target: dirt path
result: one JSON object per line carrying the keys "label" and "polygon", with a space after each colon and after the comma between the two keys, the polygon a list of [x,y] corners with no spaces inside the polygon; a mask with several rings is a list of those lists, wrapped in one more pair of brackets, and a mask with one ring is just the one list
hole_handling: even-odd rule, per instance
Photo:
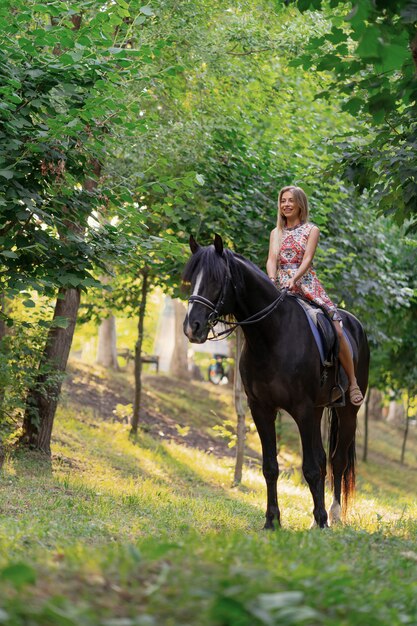
{"label": "dirt path", "polygon": [[[235,450],[228,447],[228,441],[217,434],[213,427],[234,418],[230,405],[225,400],[225,396],[232,393],[231,389],[215,388],[208,383],[200,383],[180,381],[164,375],[144,375],[143,380],[143,400],[140,418],[140,428],[156,438],[173,440],[219,456],[235,456]],[[133,391],[133,383],[128,375],[122,373],[110,374],[103,369],[75,363],[70,366],[64,386],[63,403],[67,399],[85,409],[91,410],[96,421],[114,421],[128,423],[132,411]],[[251,457],[257,455],[248,450]]]}

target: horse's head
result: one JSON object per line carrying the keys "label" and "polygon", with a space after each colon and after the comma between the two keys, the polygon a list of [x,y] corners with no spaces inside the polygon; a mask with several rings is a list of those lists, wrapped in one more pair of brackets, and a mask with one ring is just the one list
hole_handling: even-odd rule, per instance
{"label": "horse's head", "polygon": [[204,343],[207,339],[210,328],[214,325],[219,316],[228,313],[230,278],[230,272],[228,263],[231,253],[223,248],[223,243],[220,235],[215,235],[213,246],[200,247],[191,235],[190,240],[190,248],[193,253],[183,272],[183,281],[191,286],[191,295],[189,299],[188,311],[183,324],[184,332],[190,341],[194,343]]}

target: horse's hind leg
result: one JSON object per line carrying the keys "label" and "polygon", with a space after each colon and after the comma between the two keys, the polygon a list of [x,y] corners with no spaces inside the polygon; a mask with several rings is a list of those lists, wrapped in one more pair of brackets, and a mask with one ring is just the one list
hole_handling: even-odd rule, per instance
{"label": "horse's hind leg", "polygon": [[313,512],[315,523],[318,527],[322,528],[327,527],[327,513],[325,507],[325,487],[326,465],[326,456],[322,441],[320,423],[321,425],[322,408],[318,408],[298,413],[302,417],[297,417],[296,420],[301,437],[303,453],[303,474],[308,484],[313,498],[314,508]]}
{"label": "horse's hind leg", "polygon": [[265,515],[266,519],[264,529],[268,529],[275,530],[274,521],[280,527],[280,513],[278,505],[277,486],[279,471],[277,456],[276,436],[275,425],[276,410],[261,405],[255,402],[251,401],[249,403],[253,419],[255,424],[261,441],[263,461],[263,474],[266,482],[267,492],[267,506]]}
{"label": "horse's hind leg", "polygon": [[329,457],[333,486],[333,501],[329,511],[330,525],[334,525],[341,521],[342,514],[346,514],[349,498],[353,494],[355,487],[355,435],[356,429],[358,408],[352,406],[348,405],[342,408],[332,409],[329,440]]}

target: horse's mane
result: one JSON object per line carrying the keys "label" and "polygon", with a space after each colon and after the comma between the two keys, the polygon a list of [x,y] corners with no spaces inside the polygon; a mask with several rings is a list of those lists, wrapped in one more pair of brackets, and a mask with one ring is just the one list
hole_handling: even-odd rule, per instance
{"label": "horse's mane", "polygon": [[265,273],[254,263],[240,254],[236,253],[234,253],[234,257],[244,263],[262,280],[269,282],[269,281]]}
{"label": "horse's mane", "polygon": [[238,288],[242,283],[242,262],[253,271],[261,278],[265,280],[266,276],[256,265],[241,255],[225,248],[221,255],[216,251],[214,245],[204,247],[199,247],[189,260],[183,271],[182,280],[184,284],[190,284],[195,274],[202,270],[209,279],[219,283],[223,281],[225,274],[225,267],[228,266],[233,284]]}

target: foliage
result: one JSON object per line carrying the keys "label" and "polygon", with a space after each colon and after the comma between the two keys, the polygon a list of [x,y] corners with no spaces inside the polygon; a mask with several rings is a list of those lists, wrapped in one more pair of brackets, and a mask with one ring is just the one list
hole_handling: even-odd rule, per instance
{"label": "foliage", "polygon": [[[407,308],[414,293],[414,273],[408,260],[409,248],[405,241],[403,232],[387,220],[373,218],[369,201],[365,196],[364,201],[360,201],[349,193],[349,189],[341,185],[335,193],[330,187],[327,188],[333,203],[333,211],[328,215],[325,236],[317,255],[317,264],[324,282],[340,305],[355,313],[364,324],[373,346],[396,343],[402,335],[403,330],[399,321],[403,310]],[[395,318],[398,325],[392,324]]]}
{"label": "foliage", "polygon": [[293,63],[317,72],[330,73],[333,79],[321,95],[332,99],[336,91],[343,96],[342,108],[361,120],[362,124],[354,138],[347,132],[339,147],[337,159],[343,166],[344,173],[360,190],[370,189],[381,213],[393,215],[398,222],[410,222],[411,228],[416,228],[417,185],[413,153],[417,150],[416,129],[416,107],[417,85],[415,77],[417,66],[417,6],[413,0],[393,0],[387,3],[367,0],[352,4],[337,0],[331,1],[329,7],[320,0],[299,0],[296,5],[302,10],[321,11],[328,23],[327,31],[311,38],[308,45]]}
{"label": "foliage", "polygon": [[[393,318],[410,299],[410,269],[400,263],[402,247],[389,219],[377,221],[377,209],[386,209],[388,200],[397,217],[409,219],[411,208],[398,194],[414,185],[409,159],[414,133],[412,63],[405,39],[412,36],[412,14],[407,3],[392,2],[384,8],[366,1],[346,18],[346,4],[331,0],[330,8],[318,2],[282,3],[261,0],[255,12],[251,3],[166,1],[144,5],[136,0],[102,4],[97,0],[78,0],[70,6],[57,0],[44,5],[7,0],[0,9],[2,99],[1,114],[0,185],[4,204],[0,204],[1,288],[9,298],[18,298],[22,288],[30,295],[24,301],[31,307],[33,290],[51,295],[59,288],[80,288],[85,290],[83,320],[99,317],[103,310],[134,311],[139,304],[142,272],[148,272],[150,286],[159,285],[177,295],[190,232],[206,243],[219,231],[228,245],[264,267],[270,231],[275,222],[277,190],[286,183],[300,183],[310,195],[313,220],[324,232],[316,265],[332,298],[357,312],[365,323],[373,341],[391,343],[389,316]],[[380,85],[386,97],[388,139],[372,126],[381,123]],[[365,171],[366,192],[358,199],[352,189]],[[373,141],[377,152],[363,160],[361,150],[367,150]],[[334,134],[345,140],[335,155]],[[335,160],[344,161],[343,169],[331,170]],[[318,97],[325,92],[332,95],[329,101]],[[400,115],[402,127],[392,131]],[[382,71],[378,86],[374,76]],[[407,166],[410,180],[404,184]]]}
{"label": "foliage", "polygon": [[389,363],[385,378],[387,385],[395,392],[406,391],[409,396],[414,397],[417,393],[417,296],[417,286],[415,274],[415,255],[417,243],[414,239],[409,238],[403,251],[402,264],[408,266],[408,270],[411,277],[410,282],[413,288],[413,296],[408,307],[401,309],[395,313],[390,321],[392,336],[399,335],[398,341],[388,344],[386,357]]}
{"label": "foliage", "polygon": [[[30,291],[55,295],[58,289],[87,288],[99,284],[92,272],[99,266],[103,271],[107,262],[128,246],[125,236],[104,218],[114,204],[120,204],[119,217],[129,216],[129,209],[124,203],[129,196],[124,189],[111,188],[102,172],[107,156],[106,138],[121,128],[130,133],[132,116],[139,113],[139,102],[126,102],[123,96],[129,82],[136,78],[150,51],[135,47],[137,35],[143,23],[152,17],[152,9],[137,2],[104,5],[96,0],[81,0],[70,5],[53,0],[43,5],[6,0],[0,7],[0,75],[2,84],[0,170],[0,240],[2,264],[0,272],[0,292],[8,299],[19,298],[23,289],[30,293],[23,301],[25,307],[34,307],[36,300]],[[18,361],[28,372],[23,377],[28,383],[36,369],[42,350],[40,343],[34,355],[28,334],[25,359],[16,349],[16,341],[2,341],[1,370],[11,373]],[[15,375],[8,378],[11,394],[17,396],[22,392]],[[8,306],[7,323],[12,326],[13,320]],[[47,319],[40,319],[41,326],[51,326]],[[11,412],[15,406],[3,406],[4,410]],[[141,237],[138,227],[134,237]],[[53,371],[52,362],[47,368]]]}
{"label": "foliage", "polygon": [[[4,267],[2,283],[16,290],[23,287],[43,288],[87,286],[95,283],[90,274],[94,257],[106,244],[111,246],[114,233],[110,230],[89,227],[88,219],[94,209],[101,207],[107,195],[105,189],[94,189],[87,184],[89,178],[99,177],[98,164],[103,158],[103,136],[108,130],[109,119],[122,112],[115,96],[130,63],[117,54],[118,49],[109,50],[109,44],[119,45],[110,34],[123,19],[116,11],[92,13],[94,2],[80,3],[69,10],[63,9],[59,2],[27,7],[25,3],[3,2],[1,10],[1,38],[8,44],[2,46],[0,65],[2,81],[2,146],[0,155],[2,195],[1,215]],[[80,21],[76,22],[78,9]]]}

